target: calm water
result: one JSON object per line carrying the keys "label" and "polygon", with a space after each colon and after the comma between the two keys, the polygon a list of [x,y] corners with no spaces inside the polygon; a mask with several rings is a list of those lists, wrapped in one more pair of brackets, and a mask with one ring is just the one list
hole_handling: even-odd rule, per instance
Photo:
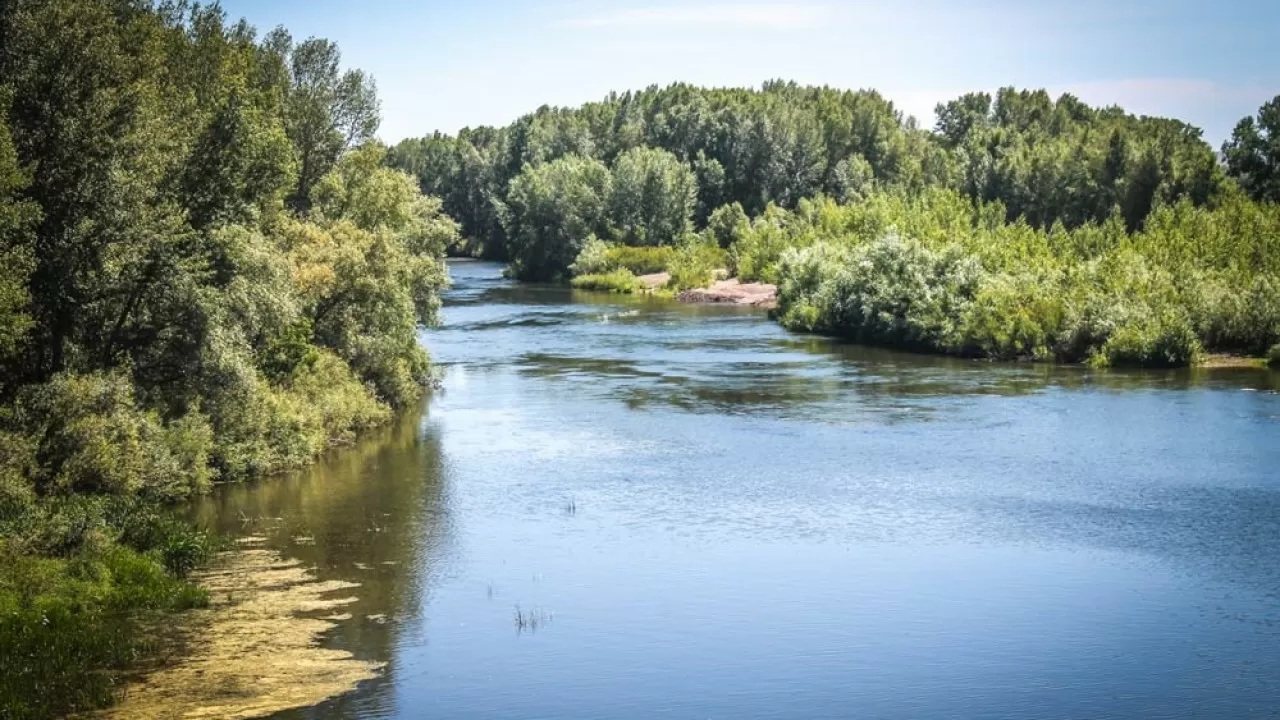
{"label": "calm water", "polygon": [[[266,533],[281,552],[317,566],[320,576],[362,583],[353,612],[324,642],[388,664],[385,674],[344,698],[278,718],[985,718],[1280,717],[1280,377],[1265,371],[1130,373],[966,362],[869,350],[786,334],[759,313],[512,285],[491,264],[459,263],[445,311],[446,327],[422,335],[443,370],[444,389],[398,426],[296,478],[224,489],[197,509],[202,519],[228,533]],[[537,625],[517,628],[516,608]]]}

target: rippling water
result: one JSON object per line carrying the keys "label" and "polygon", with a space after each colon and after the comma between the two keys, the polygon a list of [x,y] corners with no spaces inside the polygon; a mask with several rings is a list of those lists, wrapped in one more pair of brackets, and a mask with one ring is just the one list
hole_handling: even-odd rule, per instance
{"label": "rippling water", "polygon": [[324,643],[388,665],[381,677],[334,701],[278,718],[563,718],[1280,717],[1280,377],[1263,370],[1126,372],[969,362],[872,350],[787,334],[758,312],[511,284],[492,263],[455,263],[443,328],[422,335],[444,372],[444,389],[393,428],[295,478],[222,489],[195,511],[225,533],[266,535],[273,548],[316,567],[320,577],[361,583],[351,614]]}

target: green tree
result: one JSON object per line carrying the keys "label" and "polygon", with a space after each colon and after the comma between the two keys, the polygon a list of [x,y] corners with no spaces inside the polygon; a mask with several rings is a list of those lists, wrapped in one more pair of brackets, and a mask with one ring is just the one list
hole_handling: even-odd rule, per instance
{"label": "green tree", "polygon": [[530,280],[550,280],[564,277],[591,235],[611,236],[607,220],[607,204],[611,196],[612,174],[602,162],[576,155],[570,155],[539,166],[528,165],[511,183],[506,223],[507,243],[514,273],[518,278]]}
{"label": "green tree", "polygon": [[1256,119],[1252,117],[1243,118],[1236,126],[1230,139],[1225,142],[1222,150],[1227,166],[1227,171],[1252,198],[1261,201],[1280,202],[1280,94],[1259,108]]}
{"label": "green tree", "polygon": [[697,182],[691,169],[669,152],[659,149],[639,147],[620,154],[614,163],[612,189],[608,209],[610,219],[617,229],[623,242],[629,245],[670,245],[691,230],[691,219],[697,204]]}
{"label": "green tree", "polygon": [[294,46],[286,31],[277,28],[267,39],[265,47],[278,54],[288,70],[288,85],[285,103],[285,129],[296,150],[298,167],[296,185],[288,200],[293,209],[304,213],[311,208],[311,189],[337,162],[343,152],[372,138],[380,123],[380,106],[374,80],[361,70],[340,71],[341,54],[336,44],[326,39],[312,38]]}

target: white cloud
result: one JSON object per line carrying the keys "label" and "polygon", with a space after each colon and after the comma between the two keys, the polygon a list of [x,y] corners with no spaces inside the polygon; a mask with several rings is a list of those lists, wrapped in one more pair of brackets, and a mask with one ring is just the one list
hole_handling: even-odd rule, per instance
{"label": "white cloud", "polygon": [[829,6],[809,4],[772,3],[768,4],[715,4],[665,5],[619,9],[605,14],[572,18],[566,21],[569,26],[586,28],[615,27],[672,27],[691,28],[714,27],[746,27],[791,30],[811,29],[820,26],[830,19],[831,13]]}

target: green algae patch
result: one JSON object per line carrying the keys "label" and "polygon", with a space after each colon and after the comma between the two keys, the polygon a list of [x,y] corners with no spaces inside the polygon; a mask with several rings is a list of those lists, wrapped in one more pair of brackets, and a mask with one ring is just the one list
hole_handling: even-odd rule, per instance
{"label": "green algae patch", "polygon": [[95,717],[107,719],[147,720],[164,718],[221,719],[256,718],[287,709],[311,706],[354,689],[359,682],[375,678],[384,664],[357,659],[350,652],[319,647],[320,636],[346,615],[338,611],[357,600],[349,592],[359,585],[338,581],[320,581],[299,562],[287,560],[274,551],[252,546],[217,555],[209,567],[192,577],[209,591],[210,607],[188,612],[176,632],[183,652],[164,666],[153,670],[127,687],[119,704]]}

